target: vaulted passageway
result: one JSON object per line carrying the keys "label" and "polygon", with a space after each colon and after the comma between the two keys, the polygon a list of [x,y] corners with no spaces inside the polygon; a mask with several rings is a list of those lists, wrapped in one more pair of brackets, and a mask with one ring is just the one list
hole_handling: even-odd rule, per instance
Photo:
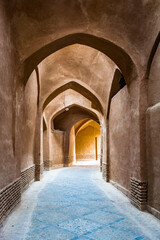
{"label": "vaulted passageway", "polygon": [[[57,1],[53,0],[28,0],[16,1],[0,0],[0,20],[2,27],[2,33],[0,37],[0,51],[2,62],[0,69],[0,102],[0,152],[1,156],[0,167],[0,222],[1,224],[13,208],[20,202],[24,192],[34,181],[43,181],[44,170],[60,173],[71,173],[73,169],[52,170],[58,168],[71,167],[76,164],[88,162],[92,160],[99,164],[99,171],[104,181],[112,184],[127,196],[131,203],[141,210],[147,210],[160,219],[160,154],[159,145],[160,137],[159,130],[160,111],[159,52],[160,32],[159,34],[160,10],[159,0],[141,0],[136,2],[120,0],[88,0],[84,1],[66,0]],[[91,169],[85,172],[90,174]],[[78,175],[80,170],[76,167]]]}

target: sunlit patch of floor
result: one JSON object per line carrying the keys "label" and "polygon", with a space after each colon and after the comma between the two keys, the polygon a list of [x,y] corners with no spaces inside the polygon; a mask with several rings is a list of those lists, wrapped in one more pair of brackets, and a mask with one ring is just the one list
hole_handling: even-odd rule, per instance
{"label": "sunlit patch of floor", "polygon": [[33,183],[23,194],[21,203],[10,215],[5,222],[0,234],[0,239],[7,240],[68,240],[66,239],[74,240],[78,239],[99,240],[156,240],[160,239],[160,221],[150,214],[146,212],[142,212],[132,206],[127,198],[110,184],[103,181],[98,167],[86,167],[76,167],[57,169],[45,173],[42,181]]}

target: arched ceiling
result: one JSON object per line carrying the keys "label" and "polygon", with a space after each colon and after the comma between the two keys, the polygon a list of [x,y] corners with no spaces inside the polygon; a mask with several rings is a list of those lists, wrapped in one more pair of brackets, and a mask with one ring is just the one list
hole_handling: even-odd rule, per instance
{"label": "arched ceiling", "polygon": [[[101,105],[106,104],[109,94],[110,87],[113,77],[116,66],[106,55],[93,48],[79,44],[75,44],[64,48],[58,51],[51,55],[41,62],[39,68],[41,79],[41,94],[40,94],[42,103],[50,94],[51,96],[53,91],[54,92],[59,83],[64,84],[64,85],[72,81],[77,82],[81,82],[81,86],[86,86],[91,89],[93,95],[97,95],[100,100],[101,98]],[[77,86],[77,90],[81,91],[82,94],[85,93],[85,89],[80,89],[80,86]],[[89,92],[85,94],[90,98]],[[75,86],[69,86],[73,88]]]}
{"label": "arched ceiling", "polygon": [[87,98],[87,99],[91,101],[92,105],[92,107],[96,109],[101,112],[103,112],[101,103],[100,102],[98,98],[93,94],[93,90],[89,90],[89,89],[80,84],[79,83],[79,82],[72,81],[67,83],[63,85],[62,85],[53,91],[46,99],[42,105],[42,110],[44,110],[51,101],[61,93],[67,90],[67,89],[71,89],[79,93],[83,96]]}
{"label": "arched ceiling", "polygon": [[160,15],[160,7],[159,0],[142,0],[136,1],[128,0],[130,1],[118,0],[77,0],[79,1],[71,0],[46,0],[48,1],[40,0],[18,0],[14,1],[9,1],[9,6],[12,12],[11,19],[13,30],[15,44],[21,60],[27,58],[35,52],[50,43],[64,36],[78,32],[82,33],[94,34],[102,38],[107,39],[124,49],[134,60],[137,66],[144,64],[146,55],[148,56],[159,29]]}
{"label": "arched ceiling", "polygon": [[[102,38],[92,35],[82,33],[78,33],[76,34],[72,34],[56,40],[38,50],[25,60],[24,65],[22,63],[22,68],[24,67],[24,73],[23,80],[25,84],[27,80],[31,73],[37,66],[37,65],[50,55],[63,48],[70,45],[76,44],[76,43],[91,47],[103,53],[111,59],[119,68],[129,84],[131,80],[131,78],[135,78],[137,75],[137,68],[134,63],[130,56],[125,50],[112,42]],[[140,67],[140,64],[137,66]]]}
{"label": "arched ceiling", "polygon": [[70,106],[75,105],[82,106],[91,110],[91,108],[93,113],[93,114],[97,115],[100,121],[101,119],[101,114],[97,111],[94,109],[92,109],[92,104],[91,101],[86,98],[82,95],[71,89],[68,89],[60,94],[56,97],[48,104],[43,113],[44,116],[46,120],[47,124],[50,124],[50,121],[53,116],[58,114],[58,112],[64,111],[66,107],[70,108]]}
{"label": "arched ceiling", "polygon": [[56,129],[64,131],[70,130],[74,124],[83,119],[88,118],[92,119],[98,122],[99,122],[98,118],[97,118],[96,114],[95,114],[87,109],[83,108],[85,107],[78,106],[74,105],[76,106],[72,106],[69,111],[64,111],[60,114],[54,118],[53,122],[54,126],[54,129]]}
{"label": "arched ceiling", "polygon": [[81,131],[90,126],[95,128],[98,129],[99,133],[100,131],[100,124],[97,122],[91,119],[89,119],[89,120],[85,122],[77,129],[76,134],[76,135]]}
{"label": "arched ceiling", "polygon": [[114,0],[104,1],[106,0],[82,0],[76,1],[72,0],[66,1],[48,0],[47,3],[41,0],[32,1],[28,0],[16,1],[9,6],[13,9],[11,18],[14,39],[14,43],[22,65],[24,60],[24,74],[23,78],[25,83],[33,70],[38,65],[41,83],[40,84],[40,102],[44,103],[49,96],[55,91],[60,84],[62,86],[72,81],[80,82],[82,86],[85,85],[90,88],[90,92],[100,100],[100,104],[105,111],[110,94],[110,90],[115,70],[118,67],[126,79],[127,84],[139,74],[139,77],[143,77],[151,47],[157,34],[158,28],[157,28],[160,18],[158,12],[159,7],[158,0],[154,1],[148,0],[141,0],[135,3],[131,1],[124,2],[123,0],[118,1]]}
{"label": "arched ceiling", "polygon": [[81,127],[86,123],[92,120],[88,118],[84,118],[86,119],[83,119],[78,122],[74,125],[75,133],[76,134]]}

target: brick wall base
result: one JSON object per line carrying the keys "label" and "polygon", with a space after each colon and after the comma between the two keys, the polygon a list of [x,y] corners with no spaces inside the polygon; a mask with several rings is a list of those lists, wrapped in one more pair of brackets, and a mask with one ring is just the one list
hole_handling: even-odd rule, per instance
{"label": "brick wall base", "polygon": [[26,189],[35,179],[35,165],[33,165],[29,167],[21,172],[21,189],[22,191]]}
{"label": "brick wall base", "polygon": [[21,198],[21,193],[33,182],[36,177],[39,181],[43,173],[43,164],[39,164],[41,165],[33,165],[26,169],[21,172],[21,177],[17,179],[13,182],[11,183],[0,191],[0,223],[1,225],[3,221],[16,205],[20,202]]}
{"label": "brick wall base", "polygon": [[130,184],[131,194],[130,196],[132,204],[139,208],[141,210],[146,210],[147,206],[147,184],[146,182],[142,182],[134,178],[132,178],[130,180]]}
{"label": "brick wall base", "polygon": [[4,188],[0,191],[0,224],[2,224],[2,222],[12,209],[20,202],[21,198],[21,179],[19,178]]}

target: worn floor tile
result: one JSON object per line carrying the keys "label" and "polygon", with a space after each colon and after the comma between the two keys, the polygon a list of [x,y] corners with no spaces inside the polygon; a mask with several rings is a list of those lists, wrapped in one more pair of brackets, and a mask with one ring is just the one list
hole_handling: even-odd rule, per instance
{"label": "worn floor tile", "polygon": [[97,167],[74,167],[68,168],[58,169],[45,173],[42,181],[33,183],[22,195],[22,201],[10,215],[6,220],[1,230],[0,235],[0,240],[82,240],[86,239],[91,240],[160,240],[160,221],[150,214],[146,212],[141,212],[129,203],[129,199],[121,193],[110,184],[103,181],[100,173]]}

